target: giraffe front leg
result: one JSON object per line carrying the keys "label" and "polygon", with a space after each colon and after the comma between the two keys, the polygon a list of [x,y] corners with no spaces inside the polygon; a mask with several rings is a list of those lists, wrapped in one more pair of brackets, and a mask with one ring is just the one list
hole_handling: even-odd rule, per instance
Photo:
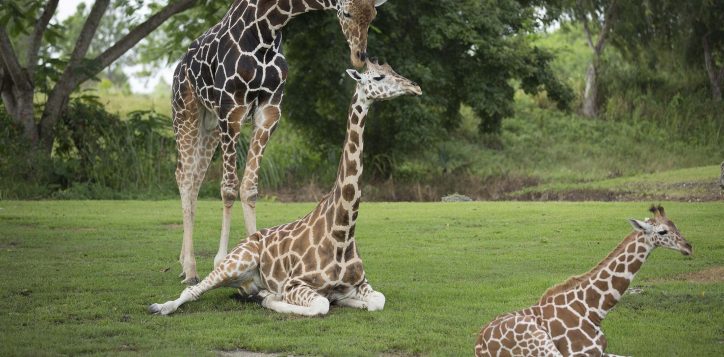
{"label": "giraffe front leg", "polygon": [[222,108],[220,124],[220,129],[222,153],[223,176],[220,191],[223,203],[222,227],[221,231],[218,251],[214,259],[214,266],[217,267],[222,261],[227,253],[231,225],[232,209],[239,192],[239,182],[236,167],[236,158],[237,160],[236,145],[241,127],[241,123],[248,113],[248,108],[244,106],[233,106],[235,107]]}
{"label": "giraffe front leg", "polygon": [[381,293],[372,289],[372,287],[366,282],[357,288],[353,294],[348,297],[336,301],[335,304],[342,306],[362,309],[366,309],[369,311],[379,311],[383,310],[385,303],[385,296]]}
{"label": "giraffe front leg", "polygon": [[253,286],[258,279],[259,246],[257,241],[247,240],[238,246],[229,254],[225,258],[223,262],[198,284],[188,287],[181,293],[178,299],[159,304],[160,303],[151,304],[148,308],[149,313],[167,315],[173,313],[182,305],[187,302],[197,300],[201,295],[210,290],[223,286],[236,286],[247,287],[251,286],[249,290],[255,290]]}
{"label": "giraffe front leg", "polygon": [[328,299],[320,295],[315,291],[300,281],[294,280],[286,284],[287,285],[282,296],[271,294],[263,297],[262,306],[280,313],[288,313],[306,316],[326,315],[328,313],[330,304]]}
{"label": "giraffe front leg", "polygon": [[257,231],[256,224],[256,217],[255,208],[258,195],[258,176],[261,165],[262,158],[267,144],[278,123],[280,116],[280,110],[278,106],[274,105],[261,106],[255,113],[254,118],[254,129],[250,143],[241,188],[241,198],[244,215],[246,229],[248,235],[252,234]]}

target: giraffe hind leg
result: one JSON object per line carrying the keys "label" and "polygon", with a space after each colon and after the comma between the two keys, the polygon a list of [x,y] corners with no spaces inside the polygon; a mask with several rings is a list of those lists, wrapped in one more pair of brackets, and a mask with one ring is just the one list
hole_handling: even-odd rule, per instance
{"label": "giraffe hind leg", "polygon": [[[173,109],[178,155],[176,178],[181,198],[184,228],[181,252],[179,259],[182,266],[180,277],[184,278],[184,283],[192,285],[199,281],[193,247],[193,234],[197,197],[202,182],[219,141],[218,129],[208,125],[209,121],[215,120],[215,118],[208,118],[211,114],[198,104],[192,94],[181,95],[185,99],[180,102],[176,101]],[[190,93],[190,88],[185,86],[186,90],[181,93]]]}
{"label": "giraffe hind leg", "polygon": [[298,281],[293,281],[291,287],[285,289],[283,296],[275,295],[269,295],[263,298],[262,302],[262,306],[280,313],[288,313],[306,316],[326,315],[328,313],[330,304],[328,299],[320,295],[302,282]]}
{"label": "giraffe hind leg", "polygon": [[180,100],[180,106],[175,104],[173,108],[174,122],[174,127],[176,134],[176,143],[178,154],[176,173],[176,179],[180,194],[183,213],[183,234],[182,245],[179,260],[183,270],[179,277],[185,278],[184,283],[195,284],[198,280],[196,265],[193,248],[193,233],[195,214],[196,198],[193,189],[193,174],[196,164],[196,148],[198,141],[198,134],[197,130],[198,122],[198,110],[195,99],[192,95],[181,95],[185,100]]}

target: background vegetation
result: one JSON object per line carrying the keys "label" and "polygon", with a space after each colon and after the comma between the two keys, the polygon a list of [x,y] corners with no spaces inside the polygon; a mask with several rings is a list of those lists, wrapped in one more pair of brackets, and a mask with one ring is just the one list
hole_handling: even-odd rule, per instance
{"label": "background vegetation", "polygon": [[[435,200],[454,191],[480,199],[527,198],[515,193],[532,187],[579,187],[587,182],[674,169],[718,164],[724,157],[724,104],[713,92],[724,76],[716,77],[724,66],[724,45],[716,2],[643,2],[632,4],[609,1],[394,1],[384,5],[370,31],[370,52],[387,60],[401,73],[420,83],[426,95],[377,104],[372,110],[366,140],[365,196],[369,200]],[[92,60],[123,38],[124,27],[143,26],[144,13],[161,9],[153,2],[114,0],[105,13],[77,71],[94,70],[96,76],[76,88],[53,127],[51,151],[27,138],[27,127],[3,104],[0,109],[0,198],[175,198],[175,149],[171,127],[168,83],[162,83],[150,94],[132,94],[123,66],[140,65],[150,70],[165,62],[175,62],[191,40],[223,16],[227,3],[201,1],[176,15],[113,64],[99,69]],[[334,16],[316,12],[294,19],[285,31],[285,50],[291,69],[282,122],[264,159],[261,181],[262,197],[286,200],[315,200],[328,188],[335,173],[353,81],[344,81],[343,70],[348,67],[347,51]],[[35,123],[41,129],[46,121],[42,113],[56,82],[65,73],[92,7],[81,6],[75,15],[61,22],[51,19],[41,43],[36,74]],[[3,8],[1,15],[25,20],[8,22],[6,33],[19,52],[47,1],[37,0]],[[218,198],[219,163],[213,162],[201,193],[203,197]],[[595,63],[595,100],[586,91],[590,67]],[[2,65],[3,89],[14,83]],[[589,45],[601,39],[607,44],[597,53]],[[586,101],[596,104],[594,117],[584,109]],[[239,144],[242,153],[247,149],[248,131]],[[719,190],[712,190],[707,197],[716,198]]]}

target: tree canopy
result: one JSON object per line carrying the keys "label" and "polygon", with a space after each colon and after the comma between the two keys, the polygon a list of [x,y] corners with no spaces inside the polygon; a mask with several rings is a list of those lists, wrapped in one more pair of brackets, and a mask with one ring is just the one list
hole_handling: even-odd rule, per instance
{"label": "tree canopy", "polygon": [[[54,144],[55,126],[67,107],[71,94],[82,83],[92,78],[119,58],[173,15],[186,10],[195,4],[197,0],[179,0],[163,6],[151,6],[154,12],[139,24],[125,23],[122,36],[115,32],[112,20],[103,26],[106,32],[98,30],[112,0],[95,0],[75,39],[66,38],[66,30],[73,30],[53,20],[60,0],[32,0],[28,1],[6,0],[0,10],[0,92],[5,108],[15,122],[23,127],[26,138],[36,146],[42,147],[49,156]],[[143,1],[116,0],[113,7],[123,9],[128,15],[142,5]],[[43,94],[45,98],[39,118],[36,118],[35,107],[36,94]],[[108,45],[91,51],[93,42]],[[71,51],[62,51],[63,45],[73,43]],[[117,22],[115,28],[121,27]]]}

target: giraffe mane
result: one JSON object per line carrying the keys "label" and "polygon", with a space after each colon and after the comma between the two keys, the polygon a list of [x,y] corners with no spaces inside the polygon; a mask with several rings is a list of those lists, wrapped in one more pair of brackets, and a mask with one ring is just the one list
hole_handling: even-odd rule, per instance
{"label": "giraffe mane", "polygon": [[615,248],[602,260],[594,267],[586,273],[568,278],[567,280],[552,287],[546,290],[539,301],[543,301],[549,297],[564,292],[568,291],[572,288],[578,286],[581,282],[586,281],[592,277],[600,268],[607,265],[625,250],[628,244],[636,239],[640,236],[640,232],[632,232]]}

